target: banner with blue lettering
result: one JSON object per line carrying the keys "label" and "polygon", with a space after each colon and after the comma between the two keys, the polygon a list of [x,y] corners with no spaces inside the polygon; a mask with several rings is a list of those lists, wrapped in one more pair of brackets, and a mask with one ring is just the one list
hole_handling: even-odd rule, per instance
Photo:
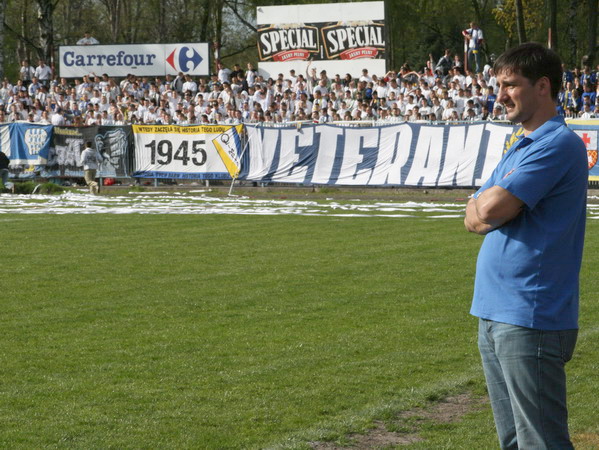
{"label": "banner with blue lettering", "polygon": [[249,146],[240,179],[261,182],[275,182],[335,185],[462,187],[479,186],[488,178],[502,156],[505,143],[518,127],[498,123],[486,122],[460,125],[434,125],[406,123],[368,128],[325,125],[310,125],[299,128],[270,128],[247,126]]}
{"label": "banner with blue lettering", "polygon": [[11,166],[30,165],[35,165],[44,164],[48,157],[53,128],[51,125],[41,125],[32,123],[19,122],[10,124],[10,145],[11,151],[9,157],[11,161]]}
{"label": "banner with blue lettering", "polygon": [[586,146],[588,158],[589,180],[594,181],[599,181],[599,166],[597,165],[598,155],[598,144],[599,124],[599,120],[588,120],[576,119],[567,121],[568,127],[578,134]]}
{"label": "banner with blue lettering", "polygon": [[174,125],[133,125],[133,130],[135,142],[134,177],[155,178],[202,179],[213,179],[230,180],[229,168],[236,173],[231,155],[241,152],[241,142],[237,135],[241,128],[228,125],[188,125],[184,126]]}

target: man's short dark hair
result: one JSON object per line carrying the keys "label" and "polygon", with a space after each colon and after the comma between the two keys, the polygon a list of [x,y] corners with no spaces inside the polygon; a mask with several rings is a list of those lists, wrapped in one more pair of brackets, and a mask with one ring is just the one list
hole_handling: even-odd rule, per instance
{"label": "man's short dark hair", "polygon": [[558,54],[540,44],[531,42],[522,44],[508,50],[498,57],[494,65],[494,70],[496,74],[503,72],[515,73],[524,76],[533,84],[543,77],[547,77],[550,81],[552,98],[557,99],[562,80],[562,61]]}

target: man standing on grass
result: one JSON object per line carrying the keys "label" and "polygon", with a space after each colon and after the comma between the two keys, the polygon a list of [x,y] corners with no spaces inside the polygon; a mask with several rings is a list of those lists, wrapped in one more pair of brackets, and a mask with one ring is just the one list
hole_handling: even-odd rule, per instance
{"label": "man standing on grass", "polygon": [[86,142],[86,147],[81,154],[80,162],[84,170],[84,177],[87,185],[90,189],[90,193],[94,194],[98,194],[99,190],[99,184],[95,181],[96,173],[103,160],[102,155],[97,150],[92,148],[92,141]]}
{"label": "man standing on grass", "polygon": [[577,337],[578,321],[579,279],[585,227],[587,178],[588,174],[585,146],[577,135],[566,127],[563,118],[556,114],[556,102],[562,75],[560,57],[539,44],[527,43],[509,50],[499,57],[494,66],[499,88],[497,100],[506,106],[508,120],[522,124],[522,132],[507,151],[489,179],[467,203],[465,225],[468,231],[486,236],[479,252],[471,314],[479,318],[479,348],[501,448],[506,449],[573,449],[568,432],[567,417],[565,364],[572,356]]}

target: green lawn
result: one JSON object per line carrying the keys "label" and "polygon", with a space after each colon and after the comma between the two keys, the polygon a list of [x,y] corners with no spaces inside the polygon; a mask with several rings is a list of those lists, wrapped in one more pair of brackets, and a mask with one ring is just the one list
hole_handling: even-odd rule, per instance
{"label": "green lawn", "polygon": [[[17,215],[0,215],[2,239],[0,332],[0,448],[308,448],[311,441],[335,440],[347,444],[349,432],[365,432],[375,420],[383,420],[389,429],[397,429],[396,414],[455,393],[485,394],[476,343],[476,320],[468,315],[476,255],[482,238],[465,233],[460,219],[411,219],[204,215]],[[571,430],[581,449],[598,440],[599,311],[595,271],[599,261],[599,222],[589,220],[582,281],[581,333],[577,353],[569,365]],[[483,407],[450,424],[427,422],[418,430],[423,440],[415,448],[497,448],[489,407]]]}

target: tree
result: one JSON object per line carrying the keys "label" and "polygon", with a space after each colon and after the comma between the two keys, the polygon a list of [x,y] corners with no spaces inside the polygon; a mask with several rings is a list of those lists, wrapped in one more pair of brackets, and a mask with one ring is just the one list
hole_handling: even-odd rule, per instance
{"label": "tree", "polygon": [[53,1],[51,0],[36,0],[38,12],[38,18],[39,40],[38,55],[48,63],[49,66],[52,61],[53,63],[54,39],[54,29],[53,16],[55,8],[60,0]]}
{"label": "tree", "polygon": [[515,8],[516,24],[518,35],[518,40],[520,44],[527,42],[525,26],[524,27],[525,21],[524,9],[523,7],[522,0],[515,0]]}
{"label": "tree", "polygon": [[558,42],[557,19],[557,0],[548,0],[549,16],[549,47],[557,52],[558,50]]}
{"label": "tree", "polygon": [[120,28],[121,26],[121,10],[122,0],[101,0],[101,3],[105,6],[107,13],[109,21],[110,27],[110,32],[111,42],[115,43],[118,42]]}
{"label": "tree", "polygon": [[569,47],[569,58],[568,62],[572,65],[576,65],[577,57],[577,49],[578,37],[576,20],[578,7],[578,0],[570,0],[569,4],[568,13],[567,33],[568,37]]}
{"label": "tree", "polygon": [[517,36],[520,43],[530,40],[546,41],[546,29],[544,25],[545,13],[545,9],[544,0],[506,0],[493,9],[493,14],[498,24],[504,28],[507,39],[506,44],[507,48],[511,47],[515,37]]}
{"label": "tree", "polygon": [[7,4],[7,0],[0,0],[0,79],[4,78],[4,54],[3,50],[4,46],[5,26],[4,28],[6,6]]}
{"label": "tree", "polygon": [[597,22],[598,6],[599,0],[588,0],[588,11],[587,18],[588,16],[587,29],[588,36],[587,39],[587,64],[592,67],[594,62],[597,46]]}

